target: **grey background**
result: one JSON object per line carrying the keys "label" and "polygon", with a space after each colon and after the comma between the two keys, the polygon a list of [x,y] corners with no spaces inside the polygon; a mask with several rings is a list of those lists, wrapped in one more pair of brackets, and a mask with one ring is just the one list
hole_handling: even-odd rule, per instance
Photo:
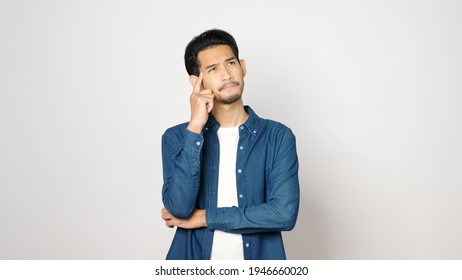
{"label": "grey background", "polygon": [[185,1],[0,1],[0,259],[164,259],[174,232],[160,220],[162,172],[159,138],[166,128],[188,120],[190,87],[183,64],[184,47],[192,37],[209,28],[222,28],[235,35],[248,68],[244,99],[260,116],[277,120],[290,126],[297,136],[302,196],[298,223],[294,231],[284,233],[288,257],[294,259],[462,259],[462,146],[461,80],[462,68],[462,2],[445,0],[403,1]]}

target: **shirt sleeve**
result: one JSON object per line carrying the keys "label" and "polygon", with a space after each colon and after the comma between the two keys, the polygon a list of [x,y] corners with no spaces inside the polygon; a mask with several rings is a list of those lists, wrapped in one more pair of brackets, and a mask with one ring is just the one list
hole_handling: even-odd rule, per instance
{"label": "shirt sleeve", "polygon": [[244,234],[251,233],[292,230],[295,225],[298,213],[300,192],[299,190],[298,169],[298,160],[296,150],[295,136],[289,129],[283,136],[280,142],[280,146],[273,167],[267,179],[267,188],[271,190],[265,203],[258,205],[252,205],[244,207],[232,207],[214,208],[206,209],[206,219],[209,229]]}
{"label": "shirt sleeve", "polygon": [[199,187],[201,153],[204,140],[202,135],[194,133],[184,128],[176,128],[167,130],[162,137],[162,152],[163,174],[162,200],[165,208],[174,216],[180,218],[187,218],[192,214],[195,208]]}

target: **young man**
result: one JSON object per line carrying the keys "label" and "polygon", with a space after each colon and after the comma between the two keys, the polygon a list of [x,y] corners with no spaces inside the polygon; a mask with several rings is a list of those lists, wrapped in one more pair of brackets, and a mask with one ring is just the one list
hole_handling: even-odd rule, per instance
{"label": "young man", "polygon": [[296,152],[295,137],[289,128],[279,123],[258,117],[250,107],[244,105],[242,99],[246,69],[245,61],[239,59],[237,44],[231,35],[221,30],[213,29],[205,32],[194,38],[188,45],[185,52],[185,64],[193,90],[190,98],[191,114],[190,121],[168,129],[162,137],[163,183],[162,191],[164,207],[161,214],[168,227],[178,227],[166,259],[286,259],[281,231],[291,230],[295,225],[299,204],[298,160]]}

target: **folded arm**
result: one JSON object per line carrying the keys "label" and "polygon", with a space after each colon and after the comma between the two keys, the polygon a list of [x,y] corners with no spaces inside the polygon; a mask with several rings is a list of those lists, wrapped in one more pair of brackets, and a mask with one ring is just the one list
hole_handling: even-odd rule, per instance
{"label": "folded arm", "polygon": [[295,137],[289,129],[284,135],[280,143],[280,147],[271,170],[266,180],[267,188],[269,191],[266,202],[258,205],[252,205],[244,207],[235,207],[215,208],[207,209],[206,214],[206,221],[209,228],[213,230],[219,230],[241,234],[252,233],[276,231],[285,231],[293,229],[295,225],[298,213],[299,203],[299,197],[298,162],[295,141]]}
{"label": "folded arm", "polygon": [[167,226],[171,227],[176,226],[186,228],[208,227],[212,230],[219,230],[241,234],[252,233],[291,230],[295,225],[298,213],[299,203],[298,161],[295,142],[295,137],[290,131],[283,137],[279,151],[271,171],[267,179],[267,187],[269,191],[267,202],[258,205],[254,205],[243,207],[225,207],[211,208],[203,210],[192,210],[194,214],[186,219],[180,219],[173,213],[163,216],[166,221]]}

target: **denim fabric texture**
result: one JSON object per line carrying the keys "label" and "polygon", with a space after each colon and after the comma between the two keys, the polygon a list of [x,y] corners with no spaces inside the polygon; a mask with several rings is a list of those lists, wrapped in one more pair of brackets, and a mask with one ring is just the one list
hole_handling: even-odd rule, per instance
{"label": "denim fabric texture", "polygon": [[220,125],[211,114],[200,135],[187,130],[188,122],[167,129],[162,138],[163,185],[162,190],[162,198],[165,208],[173,215],[179,218],[189,217],[195,209],[206,209],[206,220],[208,227],[190,230],[177,228],[166,259],[197,260],[205,260],[210,259],[213,240],[213,235],[215,230],[242,234],[245,260],[286,259],[281,231],[292,230],[295,225],[298,213],[300,193],[298,175],[298,162],[295,136],[289,128],[280,123],[258,117],[248,105],[244,107],[249,116],[245,123],[239,127],[239,139],[236,162],[236,177],[238,200],[238,206],[217,208],[218,178],[220,148],[217,133]]}

